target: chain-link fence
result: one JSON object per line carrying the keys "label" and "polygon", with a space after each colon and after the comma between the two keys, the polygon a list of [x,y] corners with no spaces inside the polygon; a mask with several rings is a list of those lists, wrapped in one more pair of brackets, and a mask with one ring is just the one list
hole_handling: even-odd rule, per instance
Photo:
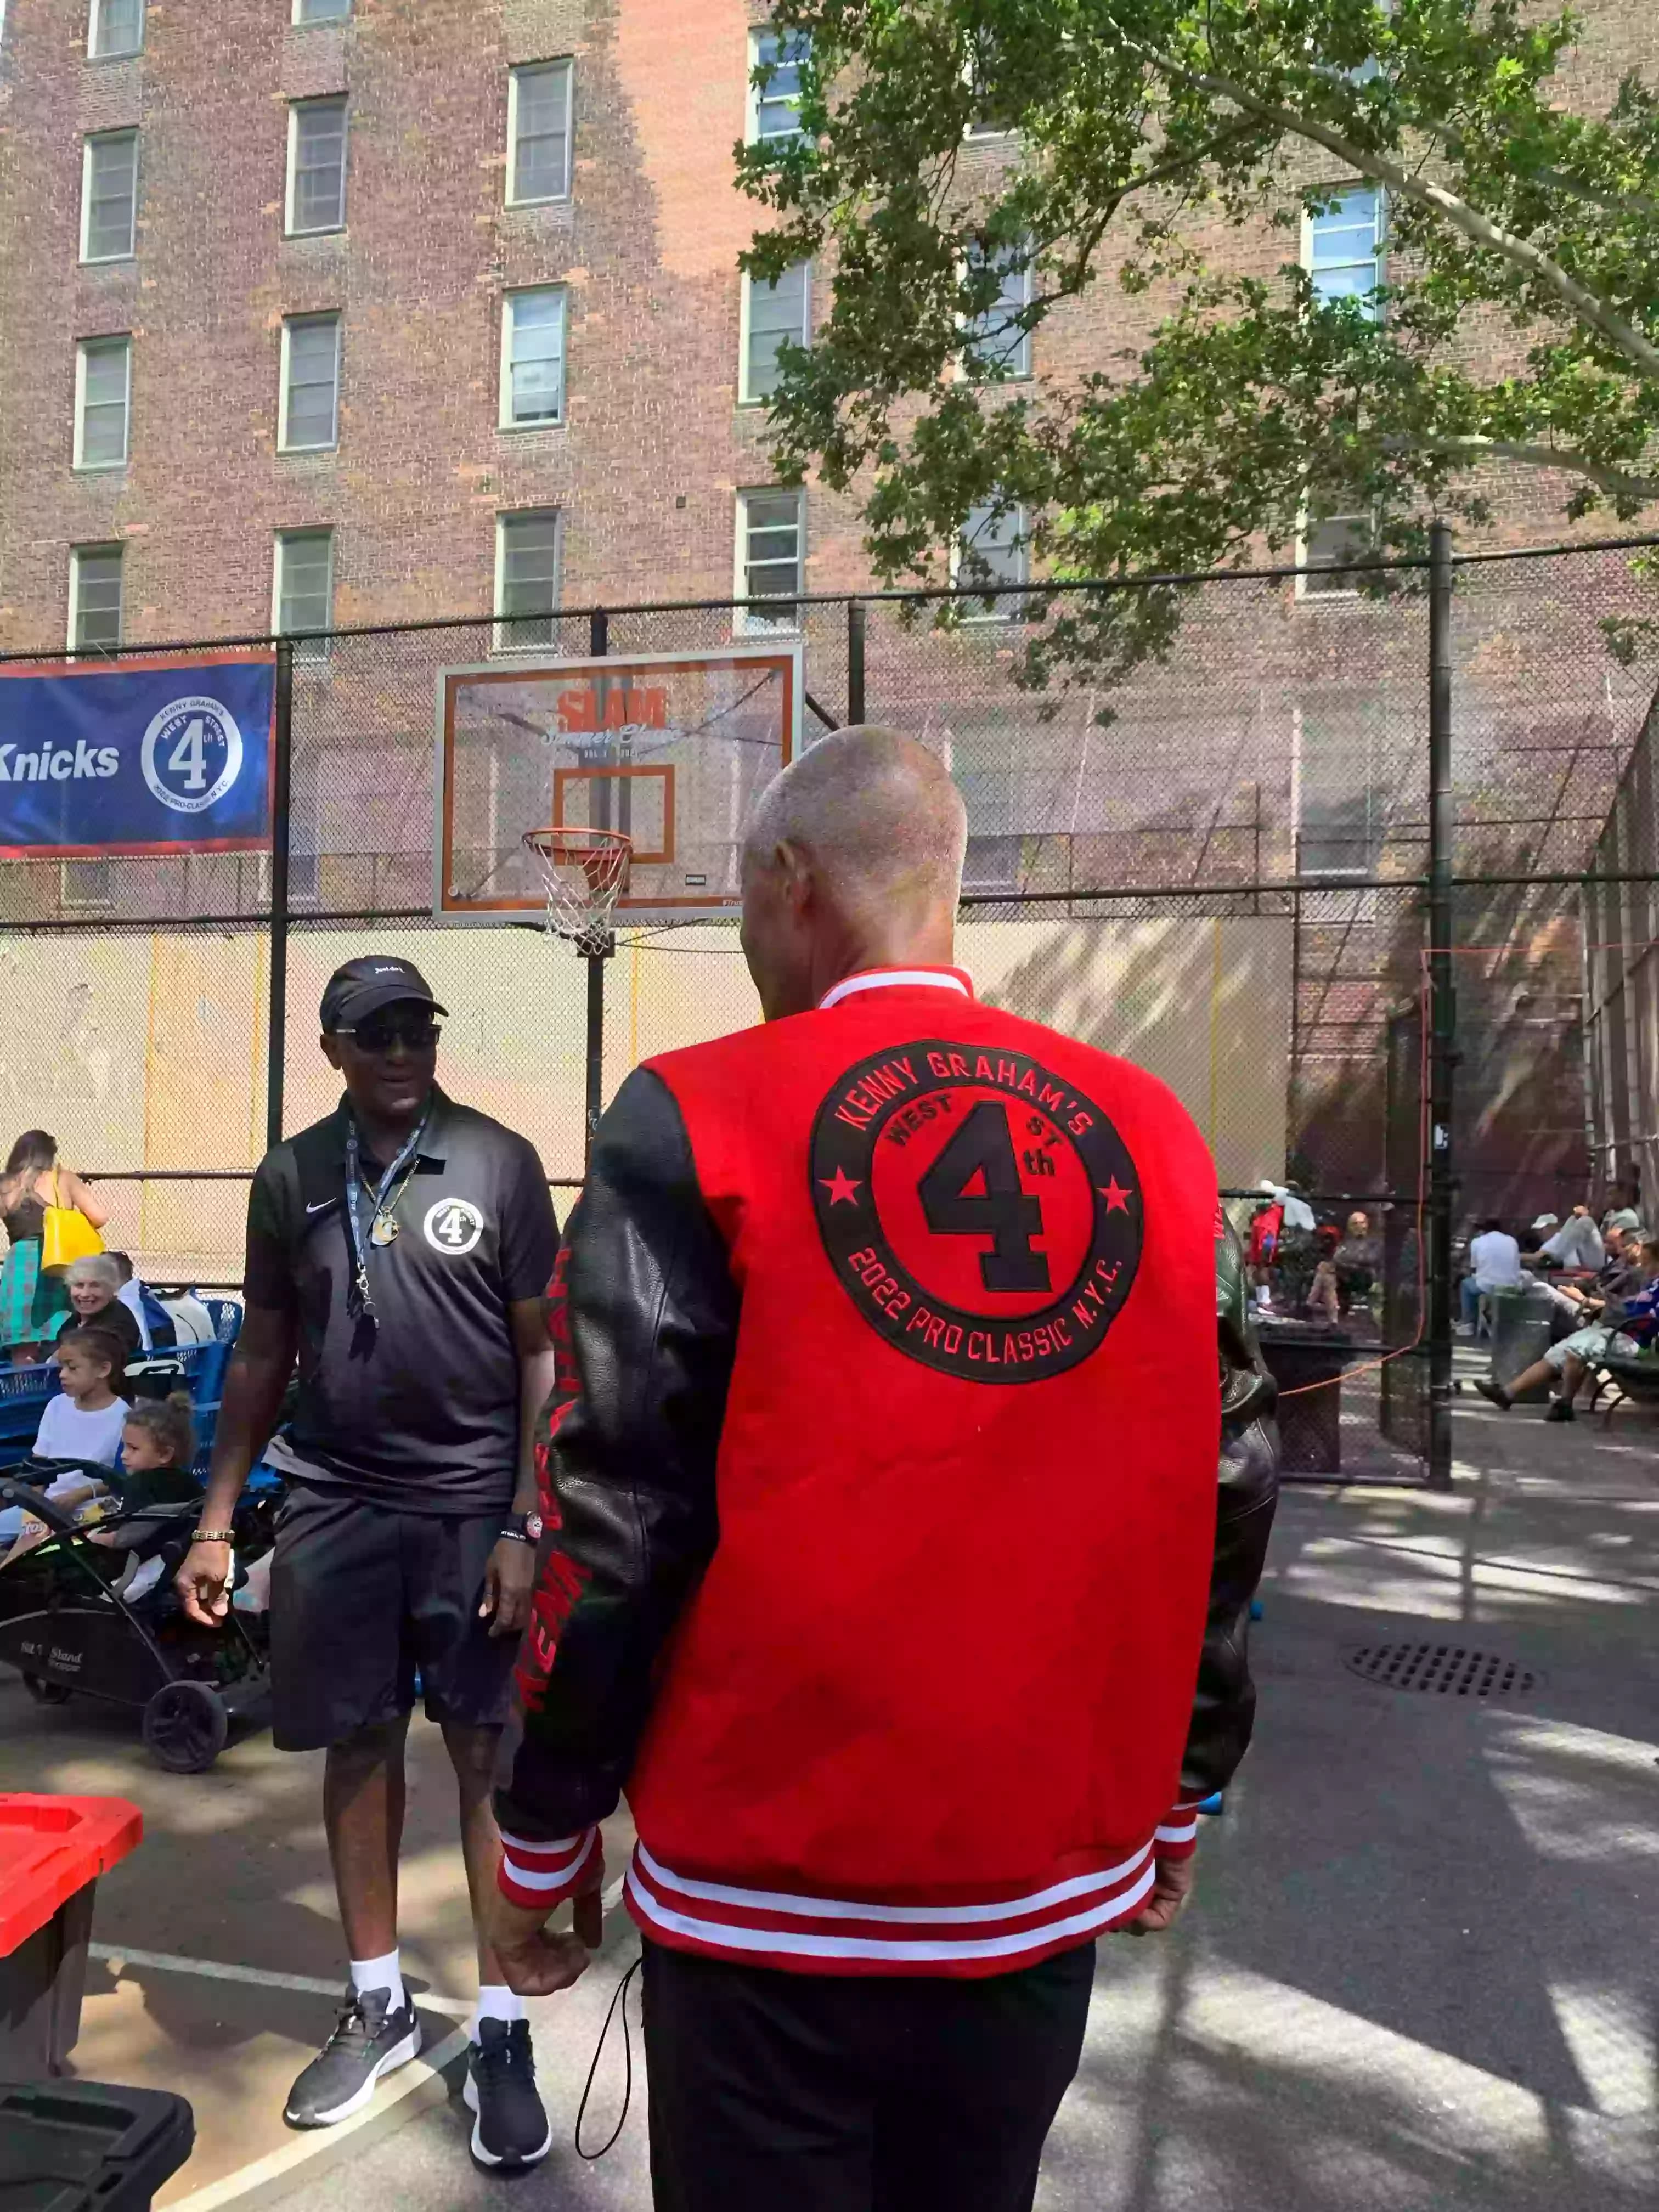
{"label": "chain-link fence", "polygon": [[[1433,773],[1431,575],[1409,564],[1358,579],[1287,573],[1139,583],[1183,603],[1169,653],[1104,689],[1065,664],[1104,587],[1001,591],[993,605],[947,594],[802,599],[788,634],[803,646],[808,734],[860,717],[905,728],[948,759],[970,815],[961,951],[985,996],[1151,1067],[1196,1116],[1247,1232],[1261,1183],[1296,1184],[1349,1248],[1334,1336],[1347,1345],[1339,1448],[1344,1473],[1419,1473],[1431,1453],[1429,1343],[1449,1331],[1452,1280],[1425,1226],[1431,1208],[1528,1221],[1636,1162],[1654,1212],[1659,1022],[1650,664],[1613,653],[1607,628],[1646,612],[1629,548],[1456,562],[1449,594],[1451,768]],[[434,698],[443,669],[722,647],[753,636],[754,609],[699,603],[333,634],[292,644],[287,920],[273,919],[270,854],[0,860],[0,975],[9,1045],[0,1073],[14,1128],[46,1125],[113,1203],[112,1235],[157,1279],[235,1282],[246,1177],[264,1148],[272,1095],[290,1132],[332,1106],[335,1079],[317,1050],[314,1011],[325,976],[349,953],[380,947],[415,958],[451,1011],[442,1049],[448,1087],[532,1137],[564,1205],[580,1182],[592,1060],[585,964],[531,925],[457,930],[433,921]],[[729,925],[621,929],[604,975],[602,1096],[642,1058],[754,1020],[758,1008]],[[1317,1230],[1296,1265],[1261,1273],[1291,1331],[1320,1307]],[[1428,1109],[1455,1055],[1458,1073],[1442,1147]],[[1436,882],[1452,954],[1449,985],[1429,927]],[[288,1007],[271,1066],[273,953]],[[1431,1189],[1434,1161],[1448,1161],[1458,1188]]]}

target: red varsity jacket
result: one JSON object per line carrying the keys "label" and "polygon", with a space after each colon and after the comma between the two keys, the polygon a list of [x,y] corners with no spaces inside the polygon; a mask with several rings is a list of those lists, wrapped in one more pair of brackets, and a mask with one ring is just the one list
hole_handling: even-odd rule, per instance
{"label": "red varsity jacket", "polygon": [[1156,1859],[1190,1850],[1206,1773],[1183,1784],[1217,1536],[1216,1178],[1205,1144],[1174,1095],[1143,1070],[975,1000],[964,975],[936,970],[854,975],[812,1012],[653,1060],[630,1076],[603,1122],[556,1277],[552,1324],[561,1354],[543,1494],[546,1521],[534,1620],[521,1659],[511,1784],[498,1797],[507,1896],[550,1906],[599,1874],[596,1827],[626,1788],[640,1836],[625,1893],[641,1929],[659,1943],[808,1972],[997,1973],[1025,1965],[1133,1916],[1153,1885]]}

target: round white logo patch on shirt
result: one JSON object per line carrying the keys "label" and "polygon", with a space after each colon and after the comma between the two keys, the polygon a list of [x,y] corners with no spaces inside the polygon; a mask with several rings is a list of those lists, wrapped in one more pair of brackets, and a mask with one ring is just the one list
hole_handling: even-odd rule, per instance
{"label": "round white logo patch on shirt", "polygon": [[435,1202],[426,1213],[422,1231],[428,1243],[438,1251],[451,1256],[463,1256],[477,1246],[483,1231],[483,1218],[478,1208],[467,1200],[447,1196]]}

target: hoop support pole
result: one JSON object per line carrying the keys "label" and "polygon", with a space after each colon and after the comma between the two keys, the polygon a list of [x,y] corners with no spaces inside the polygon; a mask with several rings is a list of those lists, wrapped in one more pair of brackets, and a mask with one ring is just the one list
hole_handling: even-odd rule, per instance
{"label": "hoop support pole", "polygon": [[[605,966],[615,936],[607,935],[605,947],[586,954],[586,1089],[584,1173],[588,1164],[603,1108],[603,1073],[605,996]],[[609,617],[603,609],[594,609],[590,615],[590,656],[609,657]]]}

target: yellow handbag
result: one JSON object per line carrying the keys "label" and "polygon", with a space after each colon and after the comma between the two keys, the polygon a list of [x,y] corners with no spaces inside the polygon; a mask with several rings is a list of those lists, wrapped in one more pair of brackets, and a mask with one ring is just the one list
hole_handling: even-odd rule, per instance
{"label": "yellow handbag", "polygon": [[43,1272],[60,1272],[82,1258],[101,1253],[105,1249],[101,1236],[78,1208],[58,1205],[58,1182],[55,1170],[52,1180],[53,1202],[45,1206],[40,1267]]}

